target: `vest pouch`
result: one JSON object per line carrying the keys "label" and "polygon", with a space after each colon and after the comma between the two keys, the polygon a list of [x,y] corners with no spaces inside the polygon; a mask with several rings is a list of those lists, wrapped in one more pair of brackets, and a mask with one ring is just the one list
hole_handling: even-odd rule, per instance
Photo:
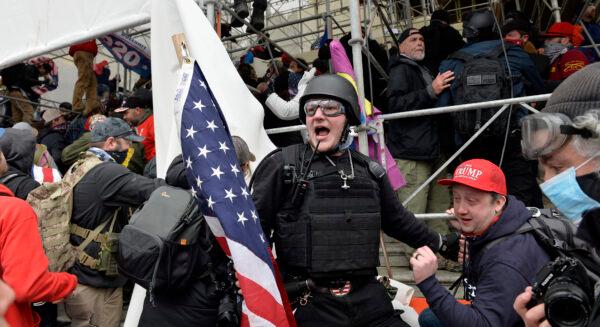
{"label": "vest pouch", "polygon": [[104,272],[106,276],[117,276],[118,274],[116,256],[118,250],[119,238],[119,233],[109,233],[106,242],[101,244],[100,259],[99,269],[97,270]]}
{"label": "vest pouch", "polygon": [[311,273],[349,272],[365,270],[375,268],[379,265],[379,247],[380,213],[353,213],[348,211],[342,214],[313,214],[311,222]]}
{"label": "vest pouch", "polygon": [[277,221],[275,235],[277,247],[278,259],[285,265],[304,268],[308,267],[310,255],[309,251],[310,237],[310,222],[307,215],[293,212],[281,212],[277,214]]}
{"label": "vest pouch", "polygon": [[154,273],[158,266],[160,256],[162,252],[162,246],[163,242],[157,237],[147,232],[132,224],[127,224],[120,233],[117,257],[119,264],[119,272],[144,288],[148,289],[154,277]]}
{"label": "vest pouch", "polygon": [[175,241],[165,241],[164,246],[165,253],[162,257],[162,267],[163,267],[157,275],[157,284],[163,284],[162,288],[175,289],[181,289],[189,286],[189,282],[196,268],[196,263],[201,249],[199,241],[193,244],[179,243]]}

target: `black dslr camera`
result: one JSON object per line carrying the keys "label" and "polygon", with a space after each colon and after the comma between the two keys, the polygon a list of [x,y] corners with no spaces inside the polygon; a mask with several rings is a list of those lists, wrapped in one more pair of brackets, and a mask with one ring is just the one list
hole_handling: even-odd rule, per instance
{"label": "black dslr camera", "polygon": [[531,307],[542,302],[545,304],[545,316],[552,326],[558,327],[565,326],[587,326],[589,321],[594,301],[593,292],[593,287],[588,276],[585,268],[579,260],[567,257],[558,257],[556,260],[543,267],[537,274],[536,281],[533,286],[533,292],[535,297],[530,304]]}

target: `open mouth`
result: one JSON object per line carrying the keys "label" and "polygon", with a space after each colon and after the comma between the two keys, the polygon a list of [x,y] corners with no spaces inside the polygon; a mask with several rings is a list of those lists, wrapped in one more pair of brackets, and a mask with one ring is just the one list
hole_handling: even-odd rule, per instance
{"label": "open mouth", "polygon": [[325,138],[329,135],[330,131],[329,128],[323,127],[316,127],[315,130],[315,134],[317,137],[317,139],[321,140]]}

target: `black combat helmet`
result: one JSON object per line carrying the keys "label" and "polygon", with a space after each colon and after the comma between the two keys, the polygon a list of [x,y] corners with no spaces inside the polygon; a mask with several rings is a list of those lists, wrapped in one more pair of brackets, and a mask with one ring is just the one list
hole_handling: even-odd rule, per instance
{"label": "black combat helmet", "polygon": [[308,100],[317,98],[334,99],[340,101],[344,106],[346,111],[345,114],[349,125],[353,126],[360,125],[360,106],[359,106],[357,93],[353,85],[343,77],[333,74],[325,74],[314,78],[307,86],[303,95],[300,99],[300,104],[299,117],[302,122],[306,124],[306,115],[304,111],[304,105]]}
{"label": "black combat helmet", "polygon": [[498,29],[497,29],[494,15],[489,9],[483,9],[467,13],[463,19],[463,36],[469,40],[480,41],[489,40],[498,37]]}

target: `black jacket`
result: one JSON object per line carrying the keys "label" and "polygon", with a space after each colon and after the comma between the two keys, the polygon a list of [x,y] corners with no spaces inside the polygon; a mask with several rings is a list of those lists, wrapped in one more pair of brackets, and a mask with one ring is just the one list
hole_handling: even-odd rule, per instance
{"label": "black jacket", "polygon": [[9,168],[8,170],[0,179],[7,178],[7,181],[3,183],[19,198],[26,199],[30,191],[39,186],[39,183],[31,176],[32,172],[35,150],[35,140],[32,134],[28,131],[24,131],[12,128],[6,128],[2,136],[0,136],[0,149],[3,153]]}
{"label": "black jacket", "polygon": [[[599,250],[600,250],[600,208],[596,208],[583,213],[583,218],[577,230],[577,236],[578,236],[587,241]],[[596,172],[584,175],[576,177],[576,179],[581,189],[591,198],[599,202],[600,202],[600,172]]]}
{"label": "black jacket", "polygon": [[[381,200],[381,227],[386,234],[410,245],[415,248],[427,245],[435,251],[439,248],[440,242],[439,234],[431,230],[421,221],[417,220],[413,214],[405,209],[399,201],[392,188],[386,174],[378,180],[380,192],[379,196]],[[276,215],[287,200],[290,186],[284,183],[284,164],[282,152],[279,151],[264,159],[254,173],[253,198],[265,235],[270,235],[275,226]],[[316,174],[330,168],[331,164],[324,155],[316,154],[310,169]],[[347,172],[351,171],[348,154],[346,152],[338,157],[329,156],[337,166]],[[359,165],[363,163],[358,160],[353,159],[353,165]],[[353,186],[350,180],[349,185]]]}
{"label": "black jacket", "polygon": [[38,143],[45,145],[57,165],[59,170],[64,174],[68,168],[62,161],[62,153],[63,149],[67,146],[67,143],[63,133],[55,130],[50,127],[45,127],[39,131],[38,139]]}
{"label": "black jacket", "polygon": [[33,178],[29,175],[22,172],[10,166],[5,174],[0,177],[0,183],[3,184],[13,192],[15,196],[21,199],[26,200],[29,193],[34,189],[41,185]]}
{"label": "black jacket", "polygon": [[440,21],[436,20],[432,20],[429,26],[424,27],[420,29],[425,41],[425,57],[422,64],[429,69],[435,77],[437,74],[441,62],[448,57],[448,55],[462,48],[465,44],[459,32],[451,26]]}
{"label": "black jacket", "polygon": [[[431,85],[432,78],[429,72],[415,61],[401,55],[392,59],[389,66],[390,78],[387,91],[388,99],[388,112],[392,113],[432,108],[435,104],[437,98]],[[423,117],[407,118],[390,120],[386,129],[387,145],[393,157],[397,159],[416,160],[429,160],[439,157],[440,149],[437,123],[435,116],[425,116]]]}
{"label": "black jacket", "polygon": [[33,93],[31,87],[39,85],[43,83],[39,78],[40,74],[34,65],[20,63],[3,69],[0,73],[2,76],[3,84],[10,88],[17,89],[21,89],[30,95]]}
{"label": "black jacket", "polygon": [[[117,233],[128,223],[129,215],[129,208],[134,209],[146,201],[152,192],[158,187],[166,183],[160,179],[150,179],[133,173],[126,168],[114,162],[103,162],[90,170],[75,187],[73,193],[73,210],[71,222],[85,228],[93,230],[104,221],[111,218],[116,209],[123,208],[118,216],[113,231]],[[108,277],[103,273],[91,269],[76,262],[69,272],[77,276],[79,283],[99,288],[122,287],[126,280],[124,277]],[[84,251],[93,257],[98,259],[100,244],[93,241]],[[77,246],[82,243],[83,239],[75,235],[71,235],[71,244]],[[103,232],[108,231],[108,223]]]}

